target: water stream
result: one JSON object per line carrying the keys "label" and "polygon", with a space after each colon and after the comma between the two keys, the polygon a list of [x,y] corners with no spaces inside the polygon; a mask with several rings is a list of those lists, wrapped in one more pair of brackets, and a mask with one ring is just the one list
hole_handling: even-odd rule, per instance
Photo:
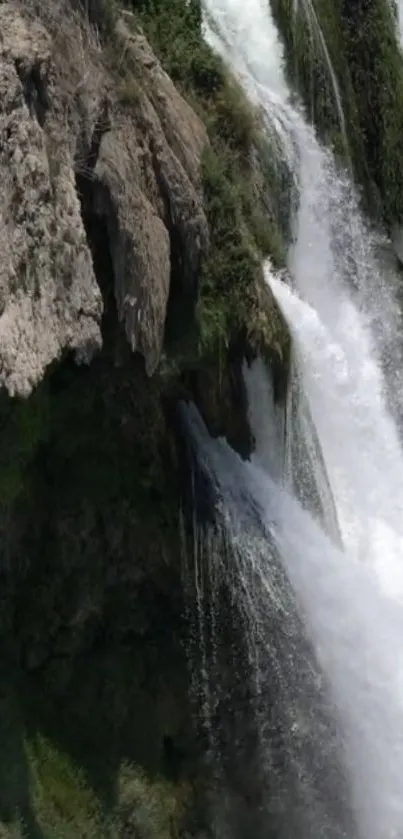
{"label": "water stream", "polygon": [[[223,441],[212,441],[192,410],[184,411],[200,464],[217,490],[217,515],[232,547],[233,563],[232,584],[241,605],[262,681],[278,676],[276,711],[288,760],[275,807],[273,790],[266,793],[286,839],[346,836],[350,839],[395,839],[403,836],[403,460],[400,423],[402,396],[401,312],[390,281],[376,255],[375,238],[362,217],[349,175],[338,170],[330,152],[321,147],[302,110],[292,103],[284,74],[282,49],[266,0],[205,0],[206,35],[232,67],[251,96],[280,135],[299,190],[288,265],[291,283],[287,285],[266,266],[266,279],[289,324],[294,340],[296,375],[292,411],[275,405],[263,364],[244,371],[249,399],[249,417],[257,445],[251,461],[243,463]],[[293,458],[288,441],[298,425],[301,442]],[[263,715],[260,728],[264,749],[271,750]],[[304,457],[304,478],[294,467]]]}

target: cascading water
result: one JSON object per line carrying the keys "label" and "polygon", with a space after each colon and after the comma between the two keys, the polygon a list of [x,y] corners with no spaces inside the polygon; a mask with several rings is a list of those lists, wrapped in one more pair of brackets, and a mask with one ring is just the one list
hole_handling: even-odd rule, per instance
{"label": "cascading water", "polygon": [[[217,587],[224,585],[230,593],[231,611],[237,638],[244,648],[237,648],[237,655],[208,674],[209,680],[203,699],[216,709],[229,689],[227,673],[230,664],[231,683],[238,678],[247,687],[249,712],[238,703],[245,701],[244,692],[229,687],[232,693],[223,719],[242,713],[242,723],[232,733],[231,767],[227,774],[232,788],[235,766],[244,778],[235,784],[240,795],[244,798],[246,785],[248,801],[253,801],[252,827],[249,816],[244,828],[239,829],[239,812],[234,821],[228,813],[226,836],[236,839],[253,835],[254,839],[307,839],[318,836],[325,839],[351,839],[356,835],[349,794],[341,766],[341,743],[332,711],[332,702],[326,689],[325,681],[307,637],[272,529],[277,518],[279,501],[272,495],[273,505],[269,511],[266,494],[269,486],[282,493],[277,483],[272,482],[266,469],[273,465],[264,457],[265,469],[256,461],[245,464],[224,441],[211,440],[195,408],[183,408],[188,434],[195,447],[199,472],[208,477],[216,498],[215,526],[204,533],[205,553],[213,552],[215,567],[215,587],[209,578],[210,570],[205,557],[206,586],[205,613],[210,616],[214,598],[217,606]],[[269,384],[256,367],[246,377],[249,395],[256,399],[266,387],[269,407]],[[216,626],[213,633],[210,621],[207,647],[219,649],[220,624],[226,628],[230,615],[216,611]],[[251,745],[253,725],[258,731],[258,747]],[[214,746],[220,752],[221,735],[218,729]],[[227,657],[231,645],[227,643],[224,648]],[[214,710],[209,723],[214,729]],[[269,421],[276,419],[270,409]],[[201,649],[199,657],[202,665],[203,653]],[[221,839],[222,830],[215,835]]]}
{"label": "cascading water", "polygon": [[254,432],[255,449],[251,460],[264,467],[271,477],[281,484],[298,498],[303,506],[315,516],[334,540],[339,541],[340,535],[336,510],[319,441],[306,398],[302,388],[297,359],[293,360],[290,373],[286,408],[276,403],[274,396],[274,389],[265,371],[265,365],[261,359],[257,359],[251,367],[244,366],[244,373],[247,390],[249,408],[248,413],[249,423]]}
{"label": "cascading water", "polygon": [[[299,201],[294,220],[294,239],[289,255],[290,289],[267,268],[267,280],[291,328],[294,339],[300,392],[305,396],[310,420],[300,425],[321,505],[322,528],[289,460],[284,442],[284,419],[273,404],[269,384],[262,400],[262,370],[246,371],[250,420],[258,444],[251,462],[243,463],[223,441],[212,441],[190,409],[185,410],[188,431],[195,446],[200,468],[205,470],[217,493],[217,518],[230,543],[233,565],[230,582],[247,629],[261,686],[270,683],[270,706],[258,713],[263,754],[270,755],[271,739],[267,717],[274,713],[286,760],[280,772],[267,756],[268,769],[285,779],[281,789],[267,789],[268,811],[275,815],[278,833],[290,839],[317,837],[396,839],[403,836],[403,662],[400,650],[403,640],[403,455],[397,423],[403,390],[401,376],[400,309],[376,259],[371,234],[363,221],[349,177],[338,172],[330,153],[321,147],[302,113],[291,104],[282,68],[282,52],[265,0],[206,0],[206,34],[232,66],[253,99],[265,111],[268,123],[278,131],[299,189]],[[329,537],[329,497],[334,505],[332,516],[341,542],[338,547]],[[314,427],[318,448],[308,442]],[[265,419],[258,411],[266,407]]]}

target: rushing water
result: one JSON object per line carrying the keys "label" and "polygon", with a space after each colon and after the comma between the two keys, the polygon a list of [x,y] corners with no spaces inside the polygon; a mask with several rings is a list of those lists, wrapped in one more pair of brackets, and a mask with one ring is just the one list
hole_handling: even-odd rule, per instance
{"label": "rushing water", "polygon": [[[229,540],[233,557],[231,583],[242,610],[262,685],[278,673],[276,710],[287,760],[277,805],[270,804],[287,839],[329,837],[396,839],[403,835],[403,456],[398,425],[403,393],[400,331],[401,313],[389,280],[375,256],[374,240],[360,213],[348,175],[338,172],[331,154],[319,144],[302,111],[291,104],[283,69],[282,47],[265,0],[205,0],[206,35],[229,63],[279,134],[299,189],[299,200],[293,221],[293,243],[289,253],[290,286],[276,278],[267,264],[265,277],[289,324],[294,339],[296,379],[287,411],[276,404],[262,363],[245,372],[250,422],[257,444],[251,462],[243,463],[224,442],[211,440],[192,410],[185,413],[200,465],[216,488],[219,521]],[[271,751],[261,707],[260,726],[263,751]]]}
{"label": "rushing water", "polygon": [[[306,511],[273,480],[265,469],[253,462],[245,464],[221,441],[213,441],[191,414],[189,422],[201,462],[217,484],[223,521],[232,542],[240,599],[250,598],[243,606],[250,615],[249,630],[260,650],[259,666],[263,683],[266,669],[270,676],[270,702],[274,702],[288,764],[284,779],[295,799],[288,801],[284,790],[276,791],[282,806],[276,805],[273,813],[283,812],[285,837],[339,837],[377,839],[402,836],[403,704],[402,654],[397,644],[403,633],[403,613],[398,599],[383,595],[373,569],[344,550],[338,550]],[[317,659],[330,683],[329,699],[322,693],[319,674],[302,641],[296,611],[313,641]],[[358,828],[348,819],[349,798],[337,769],[337,746],[341,752],[352,795]],[[295,594],[296,606],[280,569],[284,568]],[[282,672],[275,689],[274,670]],[[330,714],[337,725],[335,734]]]}

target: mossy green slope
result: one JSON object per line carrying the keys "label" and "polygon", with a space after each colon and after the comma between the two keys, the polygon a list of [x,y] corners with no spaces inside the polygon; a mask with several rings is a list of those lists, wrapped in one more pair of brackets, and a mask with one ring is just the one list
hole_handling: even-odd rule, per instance
{"label": "mossy green slope", "polygon": [[346,161],[347,151],[342,139],[333,86],[321,34],[331,60],[341,94],[351,158],[358,182],[362,189],[366,205],[372,215],[390,225],[403,219],[403,155],[400,139],[403,133],[403,56],[399,47],[395,11],[392,4],[384,0],[366,0],[360,3],[347,0],[301,0],[296,4],[289,0],[271,0],[274,13],[284,38],[288,70],[292,81],[302,96],[309,113],[325,140],[333,145],[337,153]]}
{"label": "mossy green slope", "polygon": [[[211,236],[211,252],[200,281],[200,296],[197,312],[197,335],[192,337],[197,341],[197,355],[221,352],[243,331],[248,331],[251,341],[272,343],[275,335],[277,346],[287,345],[286,331],[274,302],[264,325],[260,312],[258,289],[261,278],[261,259],[269,255],[276,266],[285,266],[285,248],[283,232],[278,214],[262,206],[263,193],[276,192],[273,183],[262,182],[259,193],[260,173],[253,162],[262,158],[262,147],[268,146],[257,115],[219,57],[214,54],[202,37],[201,0],[131,0],[126,4],[134,13],[133,25],[141,26],[168,73],[205,123],[211,145],[205,152],[203,164],[203,182],[206,212]],[[274,145],[267,149],[268,157],[277,155]],[[190,346],[187,342],[185,352],[189,359]]]}

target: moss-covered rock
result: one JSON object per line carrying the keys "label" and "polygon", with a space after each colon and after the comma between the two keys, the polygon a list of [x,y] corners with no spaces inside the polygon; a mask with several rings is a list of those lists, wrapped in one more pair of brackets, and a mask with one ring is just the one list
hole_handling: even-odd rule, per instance
{"label": "moss-covered rock", "polygon": [[379,195],[384,218],[390,224],[403,219],[403,156],[401,140],[403,132],[403,55],[399,47],[396,20],[392,4],[378,0],[368,0],[364,3],[352,3],[341,0],[341,17],[347,61],[350,71],[359,120],[359,129],[369,174]]}
{"label": "moss-covered rock", "polygon": [[[399,45],[395,10],[393,4],[380,0],[367,0],[363,2],[320,0],[303,0],[296,4],[289,0],[272,0],[272,7],[284,38],[290,78],[302,96],[309,113],[325,140],[331,144],[344,162],[351,158],[358,182],[362,188],[367,208],[376,217],[385,221],[389,225],[403,217],[403,161],[400,140],[403,130],[403,57]],[[341,111],[337,105],[338,91],[341,98]]]}

